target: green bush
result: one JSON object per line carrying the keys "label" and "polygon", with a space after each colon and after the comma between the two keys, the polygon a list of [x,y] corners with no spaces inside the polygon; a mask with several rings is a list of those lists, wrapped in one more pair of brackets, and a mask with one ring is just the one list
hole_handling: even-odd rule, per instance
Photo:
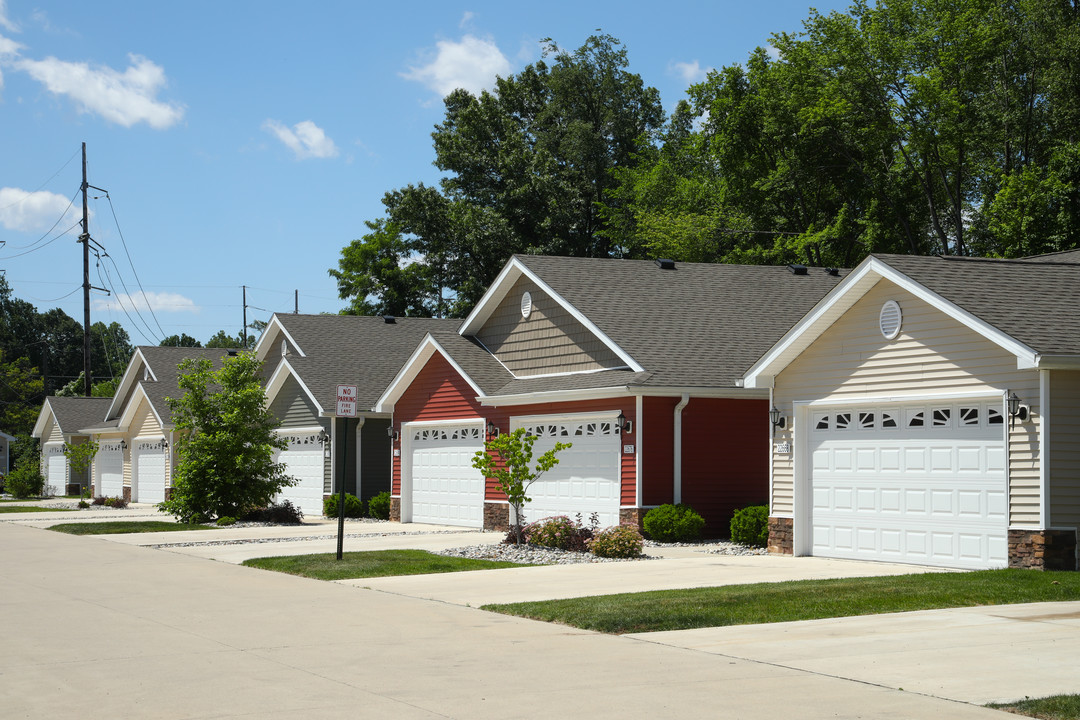
{"label": "green bush", "polygon": [[216,524],[218,526],[229,526],[233,525],[237,522],[236,518],[225,516],[217,519]]}
{"label": "green bush", "polygon": [[22,499],[41,496],[44,489],[45,480],[36,466],[29,462],[25,462],[8,475],[6,481],[6,488],[15,498]]}
{"label": "green bush", "polygon": [[593,535],[589,530],[583,528],[566,516],[555,516],[532,523],[523,528],[523,535],[527,543],[558,549],[581,552],[587,551],[587,540]]}
{"label": "green bush", "polygon": [[[347,518],[361,518],[365,516],[364,508],[364,504],[362,500],[351,494],[346,493],[345,500],[344,516]],[[323,513],[326,518],[334,518],[338,517],[338,506],[339,494],[333,494],[324,498],[323,507]]]}
{"label": "green bush", "polygon": [[636,527],[629,525],[621,525],[600,530],[588,543],[589,551],[598,557],[611,558],[632,558],[640,556],[643,544],[643,539]]}
{"label": "green bush", "polygon": [[78,503],[78,507],[81,509],[88,509],[90,506],[89,501],[88,503],[85,499],[81,499]]}
{"label": "green bush", "polygon": [[103,504],[107,507],[112,507],[118,509],[122,509],[127,507],[129,503],[128,500],[120,496],[114,497],[106,497]]}
{"label": "green bush", "polygon": [[755,547],[766,547],[768,539],[768,505],[757,505],[743,508],[735,512],[730,524],[732,542]]}
{"label": "green bush", "polygon": [[665,504],[648,511],[643,519],[643,527],[646,534],[653,540],[659,542],[691,542],[700,540],[705,524],[704,518],[690,507],[684,504]]}
{"label": "green bush", "polygon": [[243,521],[277,524],[303,524],[303,511],[294,505],[288,499],[278,503],[271,503],[267,507],[252,510],[247,512],[239,519]]}
{"label": "green bush", "polygon": [[384,491],[371,498],[368,504],[368,509],[370,517],[382,520],[388,520],[390,516],[391,497],[389,492]]}

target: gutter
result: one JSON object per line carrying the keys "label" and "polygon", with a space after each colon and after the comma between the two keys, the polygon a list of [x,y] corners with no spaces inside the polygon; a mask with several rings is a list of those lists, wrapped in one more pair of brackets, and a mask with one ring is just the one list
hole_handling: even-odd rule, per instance
{"label": "gutter", "polygon": [[689,402],[691,396],[685,392],[674,409],[674,456],[673,479],[673,504],[681,504],[682,464],[682,412]]}

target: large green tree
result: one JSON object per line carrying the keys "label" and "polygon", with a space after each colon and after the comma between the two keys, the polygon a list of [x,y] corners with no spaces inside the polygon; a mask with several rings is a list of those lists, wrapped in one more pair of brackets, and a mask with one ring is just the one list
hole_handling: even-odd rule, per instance
{"label": "large green tree", "polygon": [[614,170],[636,163],[635,142],[653,136],[663,124],[664,116],[658,92],[628,70],[628,51],[610,35],[596,35],[572,52],[547,39],[542,59],[512,76],[498,78],[494,90],[476,95],[459,88],[445,98],[446,117],[434,130],[435,165],[447,174],[438,188],[417,184],[388,192],[383,199],[387,217],[367,222],[368,233],[344,249],[338,268],[330,271],[337,280],[341,297],[351,302],[345,312],[459,316],[468,312],[513,252],[608,257],[620,252],[601,231],[606,222],[598,213],[599,202],[616,203]]}
{"label": "large green tree", "polygon": [[249,352],[223,358],[218,368],[208,359],[186,359],[180,363],[179,389],[183,392],[181,397],[167,399],[177,431],[178,462],[174,475],[172,496],[161,505],[162,509],[183,521],[202,521],[216,517],[238,517],[249,511],[265,508],[282,489],[296,483],[295,479],[286,475],[284,465],[274,461],[274,451],[284,449],[287,443],[273,431],[278,423],[267,409],[260,373],[261,363]]}

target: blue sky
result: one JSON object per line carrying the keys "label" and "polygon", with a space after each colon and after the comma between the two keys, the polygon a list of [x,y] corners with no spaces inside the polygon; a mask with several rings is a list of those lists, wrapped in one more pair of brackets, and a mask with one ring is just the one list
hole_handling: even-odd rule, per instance
{"label": "blue sky", "polygon": [[[326,271],[336,265],[342,248],[364,232],[363,221],[382,216],[381,195],[407,183],[439,181],[429,134],[443,116],[441,97],[457,85],[476,91],[540,58],[540,39],[551,36],[561,47],[574,49],[598,28],[625,42],[632,70],[658,89],[668,111],[709,68],[742,62],[774,32],[799,30],[811,4],[805,0],[687,2],[645,10],[625,2],[468,3],[428,2],[132,2],[31,2],[0,0],[0,241],[0,265],[16,295],[43,310],[57,306],[82,322],[82,254],[77,242],[80,200],[65,211],[80,187],[80,142],[87,142],[89,182],[110,192],[91,201],[91,234],[112,259],[91,260],[92,284],[116,289],[112,296],[93,292],[91,320],[122,323],[135,344],[155,344],[165,335],[186,333],[204,342],[220,328],[234,334],[241,330],[242,286],[247,285],[248,318],[267,319],[272,311],[292,311],[296,289],[301,312],[336,312],[344,305]],[[847,2],[817,2],[818,10],[846,9]]]}

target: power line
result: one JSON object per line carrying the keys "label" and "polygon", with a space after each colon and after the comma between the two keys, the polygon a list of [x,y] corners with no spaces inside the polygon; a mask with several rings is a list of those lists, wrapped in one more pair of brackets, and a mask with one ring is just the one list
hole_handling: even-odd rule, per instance
{"label": "power line", "polygon": [[[76,222],[76,223],[63,232],[53,238],[44,244],[39,246],[14,255],[5,256],[0,259],[4,260],[8,260],[24,256],[43,249],[45,248],[66,235],[81,224],[80,222]],[[31,244],[35,244],[41,240],[39,240]]]}
{"label": "power line", "polygon": [[80,150],[76,150],[68,160],[51,176],[34,190],[29,193],[21,199],[1,208],[0,211],[6,210],[22,203],[26,201],[30,195],[39,191],[43,188],[63,171],[72,161],[75,157],[79,155]]}
{"label": "power line", "polygon": [[[97,265],[99,275],[99,279],[106,288],[112,293],[121,309],[134,329],[150,344],[156,344],[161,340],[152,340],[142,330],[128,311],[123,302],[120,298],[120,294],[115,292],[115,283],[113,283],[107,268],[100,262],[101,258],[100,256]],[[132,309],[143,323],[151,335],[155,335],[149,326],[139,313],[137,307],[133,304]],[[114,267],[117,271],[117,275],[126,291],[127,289],[122,277],[119,272],[119,269],[113,260]],[[106,252],[103,256],[111,261],[111,256]],[[100,276],[103,271],[108,282]],[[130,300],[130,294],[125,292],[125,293]]]}
{"label": "power line", "polygon": [[134,266],[123,234],[119,224],[111,198],[106,190],[105,196],[109,203],[110,209],[125,251],[128,260],[136,280],[139,285],[140,291],[150,313],[163,337],[166,333],[160,324],[146,295]]}
{"label": "power line", "polygon": [[73,195],[68,205],[51,227],[50,226],[49,230],[36,240],[27,245],[13,246],[12,249],[22,249],[31,247],[42,241],[46,237],[54,230],[67,215],[80,191],[76,191],[75,195]]}

